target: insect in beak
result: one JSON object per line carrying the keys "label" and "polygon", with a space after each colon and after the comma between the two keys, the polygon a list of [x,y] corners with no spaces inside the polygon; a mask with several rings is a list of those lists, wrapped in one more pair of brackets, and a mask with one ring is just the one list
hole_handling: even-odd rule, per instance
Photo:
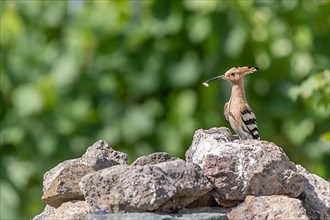
{"label": "insect in beak", "polygon": [[225,77],[225,75],[221,75],[216,77],[206,80],[208,81],[203,82],[203,84],[205,87],[209,87],[209,84],[208,83],[212,81],[214,81],[220,79],[224,79]]}

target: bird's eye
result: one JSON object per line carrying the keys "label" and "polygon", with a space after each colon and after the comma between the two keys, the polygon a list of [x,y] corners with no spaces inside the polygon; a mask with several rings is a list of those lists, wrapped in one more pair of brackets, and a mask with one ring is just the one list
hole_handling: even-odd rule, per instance
{"label": "bird's eye", "polygon": [[233,73],[229,74],[233,77],[235,76],[235,73]]}

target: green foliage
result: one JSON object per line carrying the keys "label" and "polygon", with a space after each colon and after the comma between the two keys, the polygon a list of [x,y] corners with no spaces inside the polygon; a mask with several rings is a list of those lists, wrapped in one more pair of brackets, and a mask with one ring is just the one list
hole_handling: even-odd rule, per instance
{"label": "green foliage", "polygon": [[329,27],[330,1],[267,0],[245,1],[188,0],[180,1],[145,0],[141,1],[70,1],[9,0],[1,1],[0,24],[1,71],[0,76],[1,162],[0,219],[30,218],[42,210],[44,206],[41,202],[42,174],[63,160],[80,157],[87,147],[99,139],[104,139],[116,149],[128,153],[132,162],[137,157],[157,151],[166,151],[175,156],[183,157],[190,144],[194,131],[200,128],[206,129],[217,126],[228,126],[223,117],[223,105],[228,100],[230,92],[228,82],[218,82],[205,89],[201,84],[204,80],[224,73],[229,67],[245,65],[261,67],[261,71],[247,77],[245,84],[249,101],[257,117],[262,139],[271,141],[284,148],[290,159],[326,179],[330,179],[330,116]]}
{"label": "green foliage", "polygon": [[329,113],[330,103],[330,70],[325,70],[325,71],[311,76],[302,82],[299,86],[295,86],[290,89],[289,94],[295,102],[299,96],[300,97],[307,102],[308,106],[315,107],[316,111],[320,111],[320,115],[321,114],[325,116]]}

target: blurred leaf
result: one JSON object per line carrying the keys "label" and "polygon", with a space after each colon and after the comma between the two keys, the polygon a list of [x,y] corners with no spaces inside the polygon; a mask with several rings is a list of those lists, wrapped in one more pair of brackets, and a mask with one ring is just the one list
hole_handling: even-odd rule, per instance
{"label": "blurred leaf", "polygon": [[230,57],[236,57],[240,54],[244,47],[247,35],[247,33],[244,27],[242,26],[236,26],[230,31],[229,35],[226,40],[224,49],[225,49],[226,54]]}
{"label": "blurred leaf", "polygon": [[330,148],[330,132],[325,132],[327,133],[322,134],[321,139],[323,141],[328,142],[329,145],[328,145]]}
{"label": "blurred leaf", "polygon": [[1,185],[0,190],[0,198],[1,202],[0,204],[1,218],[4,219],[13,219],[18,218],[16,217],[18,216],[13,213],[17,212],[19,203],[19,196],[16,191],[7,181],[3,180],[1,180],[0,185]]}
{"label": "blurred leaf", "polygon": [[[184,0],[184,6],[188,9],[193,10],[198,12],[209,13],[213,11],[217,8],[217,6],[219,3],[219,1],[201,0]],[[223,2],[220,3],[223,4]]]}
{"label": "blurred leaf", "polygon": [[39,141],[40,141],[40,145],[38,145],[38,149],[39,151],[43,157],[48,157],[52,155],[56,152],[57,149],[56,148],[59,141],[58,141],[56,136],[53,133],[49,132],[45,132],[42,137],[41,137]]}
{"label": "blurred leaf", "polygon": [[70,113],[69,113],[73,119],[75,119],[76,123],[78,121],[85,121],[88,117],[91,107],[90,98],[85,96],[79,96],[73,102],[72,101],[68,107]]}
{"label": "blurred leaf", "polygon": [[322,106],[328,107],[330,104],[330,70],[326,70],[322,72],[311,76],[304,81],[301,85],[292,87],[289,91],[289,94],[291,98],[292,98],[295,102],[299,96],[305,100],[307,100],[313,98],[317,98],[317,103]]}
{"label": "blurred leaf", "polygon": [[294,78],[298,80],[302,79],[308,75],[311,70],[313,65],[314,65],[314,61],[313,57],[309,54],[308,53],[296,52],[293,56],[291,60],[291,74]]}
{"label": "blurred leaf", "polygon": [[294,37],[294,41],[298,48],[305,50],[311,48],[312,46],[313,36],[311,32],[311,30],[308,26],[304,25],[298,27]]}
{"label": "blurred leaf", "polygon": [[13,126],[11,127],[7,126],[1,130],[0,142],[2,146],[10,144],[14,144],[19,145],[23,140],[25,136],[25,132],[26,133],[23,128],[17,126]]}
{"label": "blurred leaf", "polygon": [[189,86],[196,82],[198,78],[199,74],[199,67],[197,58],[195,54],[191,52],[187,52],[183,57],[182,60],[177,63],[172,65],[169,70],[169,82],[175,87],[180,87]]}
{"label": "blurred leaf", "polygon": [[204,41],[207,37],[212,31],[212,27],[209,18],[205,16],[195,16],[189,21],[187,29],[188,29],[189,36],[192,42],[194,43],[198,43]]}
{"label": "blurred leaf", "polygon": [[52,3],[54,4],[46,4],[44,8],[43,9],[45,26],[50,27],[56,27],[62,24],[66,11],[66,5],[67,5],[65,1],[56,1]]}
{"label": "blurred leaf", "polygon": [[305,150],[308,155],[312,158],[316,160],[318,160],[322,158],[322,156],[326,155],[326,154],[330,155],[329,148],[330,150],[330,145],[329,141],[325,141],[321,140],[316,142],[310,143],[308,143]]}
{"label": "blurred leaf", "polygon": [[44,104],[43,103],[43,98],[37,89],[34,85],[26,85],[20,87],[16,89],[13,95],[13,104],[15,107],[15,109],[19,115],[23,117],[26,116],[39,113],[41,112]]}
{"label": "blurred leaf", "polygon": [[121,132],[123,133],[123,137],[125,141],[129,143],[133,143],[137,141],[140,138],[146,135],[151,133],[154,127],[154,123],[151,117],[142,108],[137,106],[133,106],[127,110],[122,122]]}
{"label": "blurred leaf", "polygon": [[51,75],[57,87],[60,88],[66,87],[70,85],[78,78],[79,74],[76,61],[72,56],[68,55],[64,55],[54,62],[54,66]]}
{"label": "blurred leaf", "polygon": [[17,161],[17,159],[15,158],[6,158],[6,163],[8,164],[7,169],[7,173],[9,174],[9,178],[14,184],[15,182],[15,187],[20,188],[27,187],[28,182],[30,177],[34,174],[35,170],[34,169],[33,163],[29,161]]}
{"label": "blurred leaf", "polygon": [[314,129],[315,125],[314,121],[310,119],[306,118],[301,121],[298,121],[293,119],[289,119],[285,121],[284,126],[285,131],[287,135],[293,143],[297,144],[295,145],[303,144],[303,143],[309,135],[311,135]]}
{"label": "blurred leaf", "polygon": [[1,29],[0,34],[0,45],[3,46],[7,45],[11,43],[13,39],[15,39],[20,36],[24,28],[23,22],[17,11],[13,10],[8,6],[5,6],[6,10],[1,11],[0,16],[0,25]]}
{"label": "blurred leaf", "polygon": [[186,90],[178,95],[175,105],[175,109],[178,115],[178,118],[182,119],[187,118],[191,118],[197,106],[197,96],[195,92],[191,90]]}
{"label": "blurred leaf", "polygon": [[274,57],[280,58],[289,55],[292,51],[292,44],[290,40],[285,38],[281,38],[274,41],[274,42],[271,46],[271,50]]}

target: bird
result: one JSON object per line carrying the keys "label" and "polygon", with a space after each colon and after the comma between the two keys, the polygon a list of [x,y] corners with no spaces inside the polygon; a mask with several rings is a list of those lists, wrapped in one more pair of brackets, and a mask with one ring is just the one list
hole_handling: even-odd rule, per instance
{"label": "bird", "polygon": [[225,74],[209,79],[202,84],[207,87],[209,86],[209,82],[217,80],[225,80],[229,81],[232,85],[232,89],[230,98],[228,102],[224,106],[224,116],[226,120],[237,134],[239,138],[243,140],[250,139],[256,139],[260,140],[259,132],[257,124],[256,117],[249,105],[246,98],[245,93],[243,80],[244,76],[258,71],[257,67],[242,66],[244,67],[233,67],[226,71]]}

